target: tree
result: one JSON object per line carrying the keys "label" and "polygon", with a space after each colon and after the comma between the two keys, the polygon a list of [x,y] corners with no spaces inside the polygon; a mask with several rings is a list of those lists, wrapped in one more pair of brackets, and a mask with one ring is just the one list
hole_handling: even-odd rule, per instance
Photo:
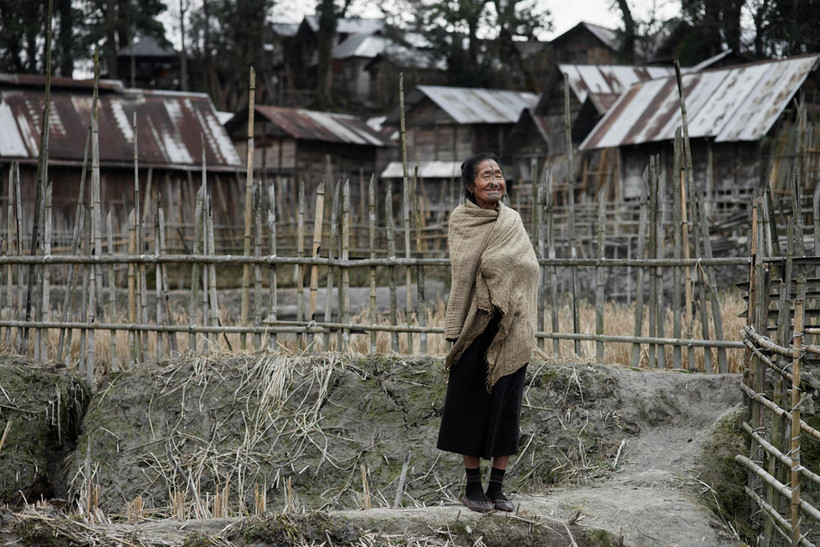
{"label": "tree", "polygon": [[621,55],[624,62],[628,64],[634,63],[635,59],[636,29],[636,24],[629,6],[626,0],[617,0],[617,4],[618,8],[621,12],[624,28]]}
{"label": "tree", "polygon": [[45,27],[47,3],[40,1],[35,2],[8,0],[0,0],[0,51],[0,69],[5,72],[18,73],[28,73],[43,72],[45,57],[42,47],[45,41]]}
{"label": "tree", "polygon": [[334,0],[320,0],[317,9],[319,17],[319,25],[317,49],[318,54],[316,107],[322,110],[329,109],[332,105],[332,72],[331,68],[332,52],[335,40],[338,19],[345,17],[347,10],[352,0],[344,0],[338,8]]}
{"label": "tree", "polygon": [[549,28],[549,11],[538,7],[536,0],[405,0],[404,12],[417,14],[414,25],[447,60],[448,70],[453,85],[469,87],[481,87],[493,80],[493,73],[509,72],[509,62],[523,67],[518,49],[514,46],[516,39],[533,37],[538,29]]}
{"label": "tree", "polygon": [[191,88],[209,93],[218,109],[232,111],[247,103],[249,67],[254,66],[257,77],[256,100],[263,103],[271,95],[271,89],[268,57],[265,51],[266,35],[266,23],[273,6],[273,0],[206,0],[199,9],[191,12],[187,37],[190,44],[190,80]]}

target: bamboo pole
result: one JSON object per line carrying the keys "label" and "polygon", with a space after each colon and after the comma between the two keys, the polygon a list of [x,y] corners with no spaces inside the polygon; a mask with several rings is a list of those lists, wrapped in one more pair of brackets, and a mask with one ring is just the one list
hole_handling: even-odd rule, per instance
{"label": "bamboo pole", "polygon": [[[145,253],[144,221],[141,203],[141,196],[139,179],[137,118],[134,112],[133,119],[133,126],[134,142],[133,146],[134,168],[134,187],[136,251],[139,255]],[[136,287],[139,310],[139,320],[148,324],[147,285],[147,274],[145,264],[139,264],[138,275]],[[148,333],[140,333],[139,340],[141,358],[146,358],[148,354]],[[94,187],[92,174],[92,192]]]}
{"label": "bamboo pole", "polygon": [[[371,260],[376,258],[376,217],[375,194],[375,174],[371,176],[368,188],[368,214],[369,236],[369,255]],[[377,305],[376,266],[370,266],[369,273],[370,290],[369,315],[371,324],[376,324],[378,320]],[[376,331],[371,331],[369,343],[369,353],[373,354],[377,352],[377,335]]]}
{"label": "bamboo pole", "polygon": [[[682,206],[681,185],[673,184],[673,252],[675,260],[680,260],[682,253],[682,231],[683,227],[681,214]],[[682,333],[681,328],[681,294],[680,290],[681,276],[680,267],[676,266],[673,270],[672,294],[673,298],[673,337],[680,338]],[[677,175],[681,181],[684,176],[682,156],[682,139],[680,126],[675,130],[674,151],[674,162],[672,179],[674,183]],[[682,352],[680,347],[676,346],[673,349],[673,368],[679,371],[682,367]]]}
{"label": "bamboo pole", "polygon": [[[155,308],[156,324],[160,325],[164,324],[163,317],[163,287],[162,264],[157,263],[155,270]],[[154,252],[156,256],[160,256],[160,239],[159,234],[160,230],[159,223],[159,195],[154,203]],[[163,340],[160,332],[157,332],[156,339],[155,358],[158,363],[162,359],[163,351]]]}
{"label": "bamboo pole", "polygon": [[[753,499],[764,512],[772,519],[776,522],[778,532],[785,540],[790,541],[791,526],[787,520],[782,517],[777,509],[764,501],[758,494],[744,485],[744,492]],[[816,547],[813,543],[809,542],[805,537],[801,537],[800,545],[807,547]]]}
{"label": "bamboo pole", "polygon": [[[262,236],[262,188],[260,183],[254,186],[254,256],[258,257],[261,256]],[[262,278],[261,265],[255,263],[254,268],[254,326],[259,326],[262,322]],[[262,342],[260,333],[254,333],[254,349],[261,349]],[[209,214],[209,236],[212,222]]]}
{"label": "bamboo pole", "polygon": [[[210,321],[211,314],[209,298],[210,274],[207,262],[202,263],[201,276],[201,299],[199,303],[199,316],[202,320],[202,324],[206,326],[212,324]],[[203,254],[213,254],[210,250],[210,243],[208,235],[208,211],[210,200],[210,192],[206,181],[204,187],[204,196],[202,214],[202,221],[203,225],[201,246]],[[205,351],[212,352],[216,350],[215,343],[215,339],[209,332],[203,339]]]}
{"label": "bamboo pole", "polygon": [[[8,201],[7,224],[6,238],[7,244],[6,249],[8,254],[14,253],[19,254],[19,237],[15,229],[14,193],[15,181],[15,170],[19,171],[19,162],[12,162],[9,169]],[[13,272],[13,267],[10,262],[6,268],[6,287],[8,311],[7,316],[10,320],[13,316],[14,302],[14,296],[13,285],[14,281]],[[5,334],[6,346],[12,347],[12,328],[7,328]],[[22,280],[18,280],[18,284]]]}
{"label": "bamboo pole", "polygon": [[[645,236],[647,232],[648,210],[649,168],[644,170],[642,181],[637,247],[637,254],[639,258],[643,258],[646,251],[645,246]],[[644,295],[644,269],[638,269],[637,276],[634,321],[634,336],[640,336],[642,330]],[[637,344],[632,346],[631,359],[631,366],[638,367],[640,363],[641,351],[640,345]]]}
{"label": "bamboo pole", "polygon": [[[402,204],[405,250],[405,258],[411,258],[410,234],[410,213],[409,215],[410,202],[407,163],[406,138],[405,112],[404,95],[404,81],[402,72],[399,79],[399,93],[400,135],[402,159]],[[410,268],[405,268],[405,275],[406,296],[405,311],[407,324],[410,325],[412,321],[412,300],[411,291],[412,281]],[[407,353],[413,354],[413,339],[411,334],[407,334]]]}
{"label": "bamboo pole", "polygon": [[[215,326],[221,325],[218,314],[219,312],[218,295],[217,290],[215,264],[211,261],[206,266],[208,273],[208,287],[203,287],[203,291],[208,291],[209,310],[211,315],[210,324]],[[215,254],[214,224],[213,219],[213,208],[211,195],[209,191],[205,203],[206,210],[204,213],[206,225],[205,230],[206,234],[207,248],[211,255]],[[222,333],[229,350],[233,350],[226,334]],[[213,339],[214,343],[218,340],[218,334],[214,333]],[[258,327],[259,323],[254,326]]]}
{"label": "bamboo pole", "polygon": [[[545,258],[546,254],[546,237],[547,233],[545,217],[546,201],[546,191],[545,187],[548,167],[544,170],[544,180],[538,183],[536,200],[535,204],[537,243],[537,255],[539,259]],[[539,264],[539,277],[537,323],[536,327],[538,331],[544,331],[546,327],[547,283],[547,269],[543,265]],[[545,351],[545,339],[539,338],[537,341],[539,349]]]}
{"label": "bamboo pole", "polygon": [[[656,230],[654,258],[657,260],[665,257],[665,251],[664,238],[665,232],[663,224],[665,198],[664,193],[664,185],[660,179],[659,172],[661,168],[660,163],[660,158],[656,156],[656,168],[654,180],[656,202],[654,206],[656,210]],[[654,335],[660,338],[665,337],[665,330],[664,326],[666,314],[665,314],[663,272],[661,266],[649,271],[649,275],[656,277],[656,301],[652,304],[656,309],[656,326]],[[666,370],[666,357],[664,347],[657,347],[656,352],[656,363],[658,368]]]}
{"label": "bamboo pole", "polygon": [[[248,257],[251,253],[251,219],[254,151],[254,123],[255,101],[255,68],[250,67],[247,141],[245,197],[244,218],[244,255]],[[250,282],[250,266],[246,264],[243,269],[243,273],[240,320],[243,325],[248,325],[249,305],[248,287]],[[246,345],[246,335],[241,335],[241,347],[244,351]]]}
{"label": "bamboo pole", "polygon": [[[388,181],[386,192],[385,204],[388,258],[391,259],[396,259],[395,235],[394,234],[395,228],[393,214],[392,191],[392,184]],[[390,271],[389,281],[390,319],[392,327],[398,325],[397,306],[397,279],[395,266],[392,265],[388,267]],[[394,332],[391,337],[393,353],[397,353],[400,351],[398,333]]]}
{"label": "bamboo pole", "polygon": [[[167,254],[166,237],[166,226],[164,212],[164,208],[162,202],[162,195],[158,191],[157,196],[158,211],[157,212],[159,229],[160,249],[160,255],[163,256]],[[169,280],[166,266],[163,262],[162,269],[164,282],[163,283],[163,297],[167,318],[170,323],[173,319],[169,289]],[[176,354],[178,351],[178,343],[176,333],[169,333],[168,338],[170,350]]]}
{"label": "bamboo pole", "polygon": [[[573,163],[573,148],[571,134],[571,122],[569,96],[569,79],[568,74],[564,73],[564,108],[565,134],[567,161],[567,179],[569,230],[570,252],[573,259],[577,258],[577,239],[575,217],[575,205]],[[580,333],[580,320],[577,302],[580,297],[579,282],[576,268],[571,268],[572,295],[573,333]],[[580,357],[581,351],[580,341],[575,340],[574,345],[575,355]]]}
{"label": "bamboo pole", "polygon": [[803,298],[797,298],[794,302],[794,339],[793,343],[795,356],[792,362],[792,371],[791,432],[790,455],[791,463],[790,467],[791,471],[790,483],[791,491],[791,506],[792,546],[799,545],[800,535],[800,471],[801,467],[800,458],[800,417],[801,389],[800,385],[801,365],[803,356],[801,350],[803,334]]}
{"label": "bamboo pole", "polygon": [[531,186],[530,190],[531,208],[531,224],[530,237],[533,247],[536,247],[538,234],[538,217],[537,213],[539,178],[538,167],[538,160],[535,158],[531,158],[530,163]]}
{"label": "bamboo pole", "polygon": [[[43,255],[47,257],[51,255],[52,239],[52,201],[53,185],[51,181],[46,184],[45,197],[45,209],[43,239]],[[45,321],[50,321],[50,296],[51,268],[44,264],[43,269],[42,298],[40,320]],[[44,361],[48,360],[48,330],[44,330],[40,340],[41,346],[39,350],[40,359]]]}
{"label": "bamboo pole", "polygon": [[[331,216],[330,237],[328,251],[328,258],[332,259],[334,253],[337,245],[338,221],[341,197],[341,183],[340,181],[335,185],[331,208]],[[332,314],[332,297],[333,281],[335,273],[340,271],[339,267],[328,267],[326,296],[325,319],[326,323],[330,321]],[[325,351],[329,350],[330,346],[330,341],[329,337],[325,337],[324,344]],[[339,336],[337,348],[341,349],[341,335]]]}
{"label": "bamboo pole", "polygon": [[[312,250],[311,256],[318,259],[320,256],[322,239],[324,207],[325,178],[322,178],[316,192],[315,200],[314,223],[314,228]],[[319,279],[319,267],[315,263],[311,268],[309,304],[308,320],[316,320],[317,303]],[[313,343],[313,337],[309,334],[309,344]]]}
{"label": "bamboo pole", "polygon": [[[342,252],[341,256],[342,260],[349,260],[350,238],[350,196],[349,179],[345,178],[343,189],[342,210]],[[349,268],[342,269],[341,288],[341,306],[340,313],[343,323],[350,324],[350,299],[349,288],[350,284],[349,273]],[[346,328],[342,330],[343,344],[341,350],[346,352],[350,346],[350,329]]]}
{"label": "bamboo pole", "polygon": [[[612,173],[610,169],[606,183],[599,189],[598,196],[597,235],[598,259],[605,259],[605,251],[606,197],[610,186]],[[596,285],[596,335],[604,335],[604,301],[605,281],[603,268],[595,267]],[[603,341],[596,342],[596,359],[600,364],[604,361],[605,346]]]}
{"label": "bamboo pole", "polygon": [[[191,285],[191,297],[189,301],[188,312],[188,320],[190,326],[202,324],[202,311],[200,299],[201,263],[196,262],[192,264]],[[204,179],[197,193],[195,209],[193,248],[193,254],[196,256],[201,254],[204,229],[204,204],[206,188]],[[197,343],[196,336],[192,331],[188,338],[188,348],[189,352],[196,353],[197,349]]]}
{"label": "bamboo pole", "polygon": [[[131,324],[137,324],[136,297],[136,264],[129,263],[128,268],[128,317]],[[128,367],[131,368],[139,361],[139,356],[136,332],[130,330],[128,335],[129,345],[129,358]],[[129,254],[135,254],[136,243],[135,226],[135,210],[131,209],[128,222],[129,230]],[[84,281],[86,276],[83,276]]]}
{"label": "bamboo pole", "polygon": [[[46,48],[46,75],[45,94],[37,169],[34,210],[31,244],[31,255],[40,254],[40,227],[45,185],[48,179],[48,154],[50,130],[51,80],[51,55],[53,4],[53,0],[48,0],[47,15]],[[32,303],[32,291],[38,286],[37,279],[39,275],[38,269],[32,264],[29,268],[25,318],[26,322],[31,319]],[[18,354],[28,354],[28,329],[23,329]]]}
{"label": "bamboo pole", "polygon": [[[656,156],[652,155],[649,159],[649,172],[648,187],[649,191],[648,214],[649,241],[647,252],[648,258],[657,259],[657,237],[658,213]],[[649,278],[648,313],[648,336],[656,336],[658,320],[656,304],[658,292],[657,279],[653,271],[647,272]],[[657,348],[654,344],[650,344],[647,349],[648,363],[648,368],[657,368],[656,352]]]}
{"label": "bamboo pole", "polygon": [[[18,164],[16,174],[14,187],[15,195],[15,227],[17,246],[17,257],[23,257],[23,218],[21,192],[21,181]],[[25,319],[24,311],[25,293],[28,284],[25,280],[24,275],[25,271],[22,263],[19,263],[17,270],[17,287],[18,291],[17,306],[17,318]],[[18,332],[18,338],[22,339],[22,330]]]}
{"label": "bamboo pole", "polygon": [[[297,258],[302,258],[304,254],[305,226],[305,185],[303,180],[299,178],[298,187],[297,224]],[[297,264],[296,269],[296,300],[297,308],[296,312],[298,321],[302,321],[304,317],[304,272],[302,264]],[[304,347],[304,336],[299,336],[300,341],[299,345],[302,350]]]}
{"label": "bamboo pole", "polygon": [[[556,260],[554,220],[554,197],[552,172],[551,168],[547,173],[546,179],[545,202],[546,225],[548,254],[550,260]],[[560,328],[558,311],[558,287],[557,268],[553,264],[550,282],[550,298],[549,302],[551,318],[551,324],[552,332],[559,332]],[[552,354],[556,358],[560,356],[560,342],[557,338],[553,340]]]}
{"label": "bamboo pole", "polygon": [[[88,281],[86,285],[84,275],[84,284],[87,288],[87,296],[84,291],[83,299],[85,307],[86,317],[86,323],[92,324],[98,322],[97,310],[96,281],[96,268],[93,264],[89,269]],[[95,333],[95,329],[89,329],[84,331],[83,338],[86,342],[85,361],[86,382],[93,388],[94,384],[96,354]],[[86,253],[91,253],[94,229],[93,225],[87,225]]]}
{"label": "bamboo pole", "polygon": [[[270,243],[270,253],[273,258],[277,256],[276,198],[275,182],[278,178],[270,181],[267,187],[267,197],[268,213],[267,218]],[[277,291],[278,287],[277,272],[277,268],[275,263],[271,263],[269,271],[269,295],[270,307],[269,320],[276,321],[278,312]],[[272,351],[276,348],[277,340],[277,336],[276,332],[270,332],[269,347]]]}
{"label": "bamboo pole", "polygon": [[[681,219],[683,247],[685,260],[690,257],[690,246],[688,228],[688,222],[686,206],[687,200],[686,195],[687,179],[692,182],[689,186],[693,186],[693,176],[691,158],[691,152],[689,144],[688,121],[680,69],[677,59],[674,64],[676,72],[676,77],[682,120],[682,159],[684,167],[681,173],[680,183],[681,187]],[[692,283],[690,267],[685,267],[685,295],[686,337],[690,339],[693,335],[694,322],[693,311]],[[692,351],[687,351],[690,371],[695,369],[695,356]]]}
{"label": "bamboo pole", "polygon": [[[427,313],[425,293],[425,275],[424,268],[418,264],[416,272],[417,294],[416,315],[419,325],[423,327],[427,325]],[[420,196],[418,189],[419,177],[418,166],[414,167],[413,188],[413,195],[415,199],[416,250],[417,256],[422,257],[422,241],[421,236],[422,220]],[[419,337],[420,352],[425,355],[428,350],[428,344],[426,332],[422,332]]]}
{"label": "bamboo pole", "polygon": [[[108,290],[109,288],[108,312],[109,322],[113,322],[116,317],[116,281],[114,265],[112,262],[108,269]],[[119,371],[121,368],[117,354],[117,330],[111,330],[109,334],[109,340],[111,356],[111,366],[113,371]],[[107,236],[107,250],[109,255],[114,255],[115,253],[113,234],[113,223],[112,212],[109,211],[106,218]]]}

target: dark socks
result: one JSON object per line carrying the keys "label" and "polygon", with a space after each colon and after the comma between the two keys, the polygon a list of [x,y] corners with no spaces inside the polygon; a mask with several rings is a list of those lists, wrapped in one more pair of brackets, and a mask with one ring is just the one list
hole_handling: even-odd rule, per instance
{"label": "dark socks", "polygon": [[502,490],[505,471],[506,470],[493,467],[491,471],[489,484],[486,493],[487,497],[493,500],[504,500],[508,499],[504,495]]}
{"label": "dark socks", "polygon": [[465,496],[472,501],[483,501],[487,499],[482,488],[481,477],[481,467],[473,469],[471,468],[465,468],[466,476],[466,487]]}

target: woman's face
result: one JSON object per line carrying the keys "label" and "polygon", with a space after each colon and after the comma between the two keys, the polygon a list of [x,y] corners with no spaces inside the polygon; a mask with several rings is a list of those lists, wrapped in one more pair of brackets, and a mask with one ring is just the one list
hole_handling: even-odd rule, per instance
{"label": "woman's face", "polygon": [[474,195],[477,203],[481,208],[488,209],[493,209],[499,201],[503,198],[505,191],[505,181],[500,168],[496,162],[488,159],[480,163],[476,171],[476,176],[471,187],[467,187]]}

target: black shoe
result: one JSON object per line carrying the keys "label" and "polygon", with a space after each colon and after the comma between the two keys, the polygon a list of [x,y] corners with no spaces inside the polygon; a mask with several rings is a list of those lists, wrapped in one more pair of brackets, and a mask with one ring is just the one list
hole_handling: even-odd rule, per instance
{"label": "black shoe", "polygon": [[463,496],[461,501],[465,506],[471,510],[482,513],[486,513],[490,512],[494,510],[494,502],[485,497],[484,499],[474,500],[467,498],[467,496]]}
{"label": "black shoe", "polygon": [[492,499],[488,497],[493,505],[494,509],[499,511],[510,512],[514,511],[514,506],[513,502],[506,498],[502,492],[496,499]]}

